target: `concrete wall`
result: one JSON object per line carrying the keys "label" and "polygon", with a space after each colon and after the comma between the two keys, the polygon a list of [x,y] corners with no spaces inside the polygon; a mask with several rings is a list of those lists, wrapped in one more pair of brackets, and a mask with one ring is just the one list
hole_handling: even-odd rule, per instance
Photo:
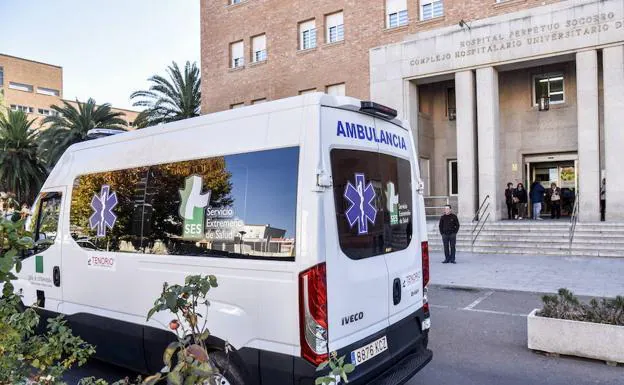
{"label": "concrete wall", "polygon": [[[499,72],[500,118],[500,139],[499,143],[500,163],[498,180],[502,191],[507,182],[526,182],[524,172],[524,156],[529,155],[574,152],[578,150],[576,87],[576,69],[574,61],[550,65],[503,72]],[[419,85],[419,145],[420,157],[430,158],[431,176],[431,195],[448,195],[448,160],[457,158],[456,121],[449,121],[446,110],[447,106],[447,88],[455,86],[453,81]],[[564,74],[565,103],[551,105],[550,110],[541,112],[533,104],[533,76],[552,72],[560,72]]]}
{"label": "concrete wall", "polygon": [[[517,183],[521,182],[525,183],[523,155],[544,154],[567,152],[576,152],[578,147],[575,62],[569,62],[549,66],[539,67],[499,73],[500,117],[500,153],[499,184],[503,190],[507,182]],[[533,105],[533,77],[541,73],[562,72],[564,76],[565,103],[551,105],[549,111],[538,111],[537,107]],[[512,168],[514,164],[518,165],[515,172]]]}
{"label": "concrete wall", "polygon": [[419,117],[419,149],[421,157],[428,157],[430,161],[431,184],[430,195],[441,196],[449,195],[448,176],[448,160],[457,158],[456,122],[449,120],[447,113],[447,89],[455,86],[453,81],[419,85],[420,100],[419,105],[421,109]]}

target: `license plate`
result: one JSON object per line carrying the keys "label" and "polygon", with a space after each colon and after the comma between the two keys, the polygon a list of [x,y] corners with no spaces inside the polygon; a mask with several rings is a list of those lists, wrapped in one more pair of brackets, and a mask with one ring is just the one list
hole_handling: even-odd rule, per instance
{"label": "license plate", "polygon": [[361,348],[355,350],[351,352],[351,363],[356,366],[357,366],[371,359],[387,350],[388,350],[387,340],[386,336],[385,336]]}

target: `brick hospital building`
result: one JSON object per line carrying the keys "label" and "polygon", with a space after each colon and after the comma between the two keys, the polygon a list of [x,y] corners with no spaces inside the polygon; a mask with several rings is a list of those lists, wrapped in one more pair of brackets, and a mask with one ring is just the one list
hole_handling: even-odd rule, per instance
{"label": "brick hospital building", "polygon": [[318,0],[288,2],[277,0],[201,0],[202,109],[206,113],[239,107],[315,91],[370,99],[398,110],[400,117],[409,120],[419,149],[420,167],[428,197],[444,197],[457,205],[460,217],[468,221],[488,195],[492,203],[494,220],[506,216],[503,192],[507,182],[529,184],[535,179],[548,188],[553,181],[564,190],[564,215],[570,215],[577,200],[580,221],[598,221],[600,214],[600,182],[607,177],[607,221],[624,221],[624,175],[620,168],[624,160],[624,0],[579,0],[557,1],[511,0],[361,0],[338,1]]}

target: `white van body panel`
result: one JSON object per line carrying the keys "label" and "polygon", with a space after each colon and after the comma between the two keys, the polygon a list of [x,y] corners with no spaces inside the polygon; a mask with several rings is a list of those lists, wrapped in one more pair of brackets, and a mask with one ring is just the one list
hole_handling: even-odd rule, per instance
{"label": "white van body panel", "polygon": [[[356,261],[342,254],[337,239],[335,206],[331,189],[317,186],[317,174],[332,174],[328,150],[337,147],[386,152],[376,144],[336,137],[335,125],[324,120],[357,119],[371,125],[383,124],[409,138],[409,154],[397,154],[412,161],[414,181],[419,179],[410,131],[387,122],[378,123],[374,117],[338,108],[347,105],[360,105],[356,99],[318,94],[301,96],[208,115],[85,142],[70,147],[50,174],[42,190],[63,192],[63,204],[58,236],[54,245],[43,252],[46,267],[58,262],[61,267],[61,285],[56,295],[46,293],[46,309],[68,315],[86,313],[166,329],[172,315],[158,312],[148,323],[145,316],[161,291],[163,282],[183,283],[185,276],[193,274],[215,274],[220,286],[210,292],[211,306],[207,315],[210,333],[230,342],[235,348],[250,347],[296,356],[300,355],[298,278],[300,272],[326,260],[328,265],[330,351],[345,346],[388,326],[422,306],[422,294],[416,295],[398,311],[392,310],[392,289],[390,277],[410,271],[420,271],[420,241],[426,240],[426,226],[417,219],[425,217],[421,194],[413,193],[414,237],[408,249],[396,254]],[[80,175],[195,159],[295,146],[299,148],[295,261],[271,261],[112,252],[103,253],[114,260],[114,268],[96,269],[89,267],[87,261],[103,252],[80,248],[70,233],[70,209],[74,180]],[[35,266],[34,258],[27,258],[14,286],[24,294],[24,303],[36,298],[36,287],[29,278]],[[357,311],[366,311],[365,322],[344,328],[338,326],[342,317]]]}

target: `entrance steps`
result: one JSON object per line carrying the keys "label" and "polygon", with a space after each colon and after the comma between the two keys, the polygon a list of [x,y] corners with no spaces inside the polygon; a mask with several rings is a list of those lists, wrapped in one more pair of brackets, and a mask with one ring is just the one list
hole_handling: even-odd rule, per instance
{"label": "entrance steps", "polygon": [[[578,222],[576,226],[573,240],[571,246],[569,241],[570,225],[569,221],[551,221],[518,220],[512,221],[487,222],[473,244],[472,241],[478,230],[473,233],[475,223],[463,223],[457,236],[456,247],[458,251],[478,253],[499,254],[556,255],[588,256],[601,257],[615,257],[624,258],[624,223],[612,223],[606,222],[586,223]],[[443,251],[442,240],[438,230],[438,223],[431,221],[428,225],[429,247],[431,251]]]}

